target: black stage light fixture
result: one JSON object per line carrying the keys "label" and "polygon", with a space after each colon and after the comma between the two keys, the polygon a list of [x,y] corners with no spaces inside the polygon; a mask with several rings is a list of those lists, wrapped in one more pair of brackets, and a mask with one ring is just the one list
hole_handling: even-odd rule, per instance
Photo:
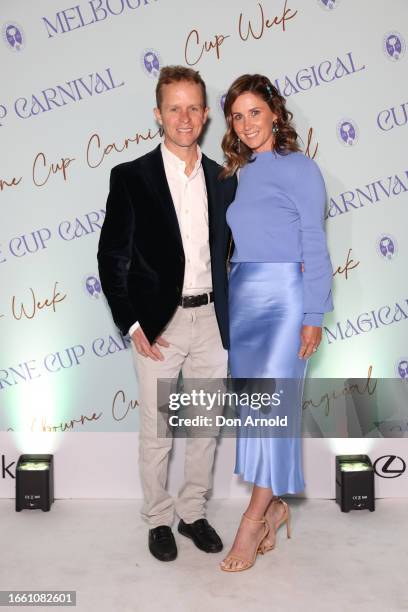
{"label": "black stage light fixture", "polygon": [[355,509],[368,509],[371,511],[375,511],[374,478],[374,470],[370,458],[366,455],[361,454],[359,455],[342,455],[336,456],[336,501],[340,506],[342,512],[348,512]]}
{"label": "black stage light fixture", "polygon": [[54,500],[53,465],[53,455],[47,454],[24,454],[19,457],[16,469],[16,511],[18,512],[24,509],[41,509],[44,511],[49,511]]}

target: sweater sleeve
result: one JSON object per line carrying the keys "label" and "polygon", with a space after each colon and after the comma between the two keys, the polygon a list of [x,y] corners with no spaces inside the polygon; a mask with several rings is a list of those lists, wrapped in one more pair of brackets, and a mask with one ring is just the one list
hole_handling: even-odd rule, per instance
{"label": "sweater sleeve", "polygon": [[328,252],[324,227],[324,213],[326,201],[326,191],[324,181],[317,164],[312,159],[304,158],[307,163],[298,177],[298,191],[296,202],[300,218],[301,240],[304,267],[303,280],[304,314],[303,325],[322,326],[324,313],[333,310],[332,295],[332,266]]}

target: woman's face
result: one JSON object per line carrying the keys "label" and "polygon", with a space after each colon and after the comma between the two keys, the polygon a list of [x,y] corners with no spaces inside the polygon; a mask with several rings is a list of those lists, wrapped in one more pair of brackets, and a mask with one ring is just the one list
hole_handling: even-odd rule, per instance
{"label": "woman's face", "polygon": [[231,108],[232,125],[235,132],[242,142],[255,152],[259,153],[265,151],[269,151],[273,149],[274,141],[274,135],[272,131],[273,122],[277,120],[277,115],[272,112],[268,104],[259,96],[250,92],[245,92],[237,97]]}

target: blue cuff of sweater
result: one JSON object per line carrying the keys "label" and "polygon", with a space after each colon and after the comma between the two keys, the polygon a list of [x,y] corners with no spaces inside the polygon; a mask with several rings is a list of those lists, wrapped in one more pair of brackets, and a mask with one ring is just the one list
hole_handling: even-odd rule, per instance
{"label": "blue cuff of sweater", "polygon": [[322,313],[305,313],[303,323],[303,325],[307,325],[321,327],[323,322],[323,318],[324,314]]}

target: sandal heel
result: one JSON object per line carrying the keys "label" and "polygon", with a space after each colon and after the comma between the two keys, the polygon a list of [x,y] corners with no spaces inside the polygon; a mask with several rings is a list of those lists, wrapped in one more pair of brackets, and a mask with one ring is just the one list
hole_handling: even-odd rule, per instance
{"label": "sandal heel", "polygon": [[290,539],[291,537],[291,529],[290,514],[288,510],[288,515],[287,517],[286,524],[287,538]]}
{"label": "sandal heel", "polygon": [[287,539],[291,538],[291,521],[290,510],[288,505],[285,501],[280,498],[273,498],[270,503],[267,509],[274,503],[281,503],[284,509],[284,513],[282,517],[276,525],[269,523],[266,510],[264,517],[267,524],[269,528],[269,532],[274,534],[275,538],[273,544],[266,545],[264,542],[262,545],[263,554],[274,549],[276,545],[276,534],[280,527],[286,523],[286,527]]}

